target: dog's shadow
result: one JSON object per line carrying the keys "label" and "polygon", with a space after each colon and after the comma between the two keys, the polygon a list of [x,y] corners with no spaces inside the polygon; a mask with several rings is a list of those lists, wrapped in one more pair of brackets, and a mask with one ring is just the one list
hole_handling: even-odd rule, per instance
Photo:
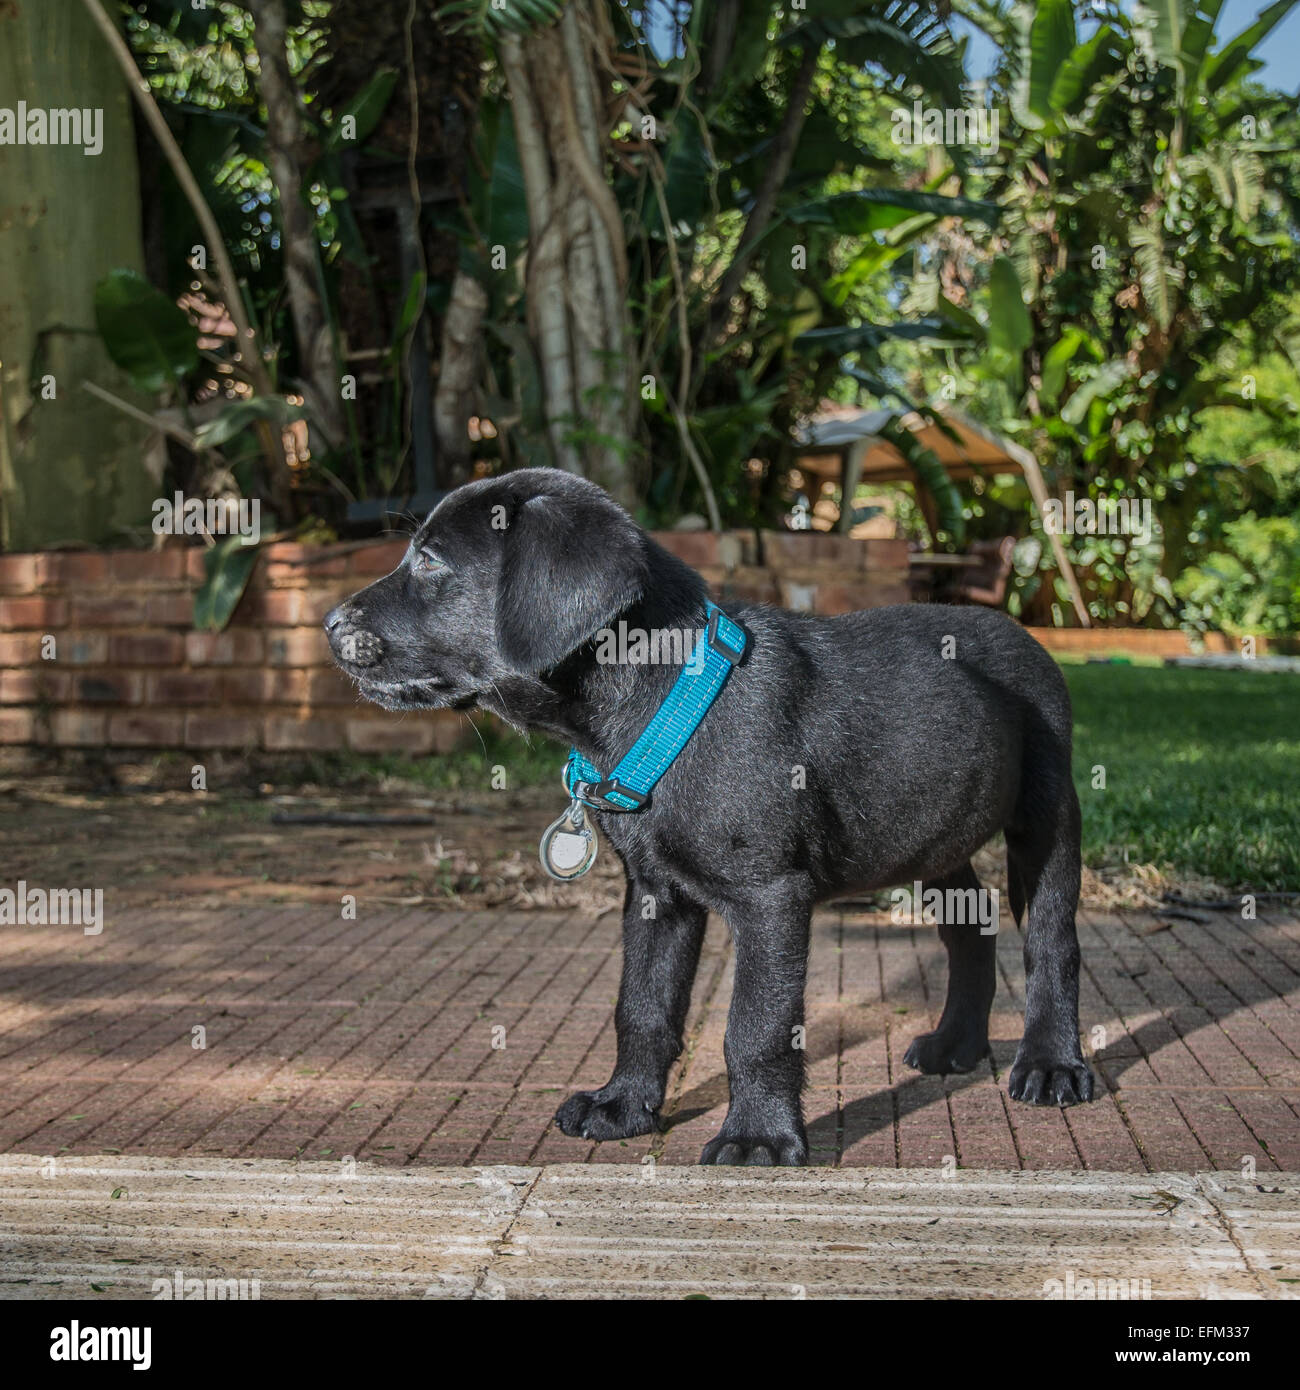
{"label": "dog's shadow", "polygon": [[[993,1040],[988,1055],[973,1072],[936,1078],[908,1069],[891,1085],[858,1097],[807,1121],[811,1148],[836,1152],[836,1163],[852,1146],[869,1136],[892,1128],[899,1121],[937,1101],[933,1081],[942,1079],[946,1096],[990,1080],[1003,1086],[1020,1041],[1015,1038]],[[1150,1002],[1161,1014],[1088,1057],[1098,1083],[1097,1100],[1118,1090],[1120,1077],[1135,1064],[1143,1062],[1170,1042],[1170,1021],[1166,1013],[1188,1003],[1185,999],[1159,998]],[[664,1117],[664,1128],[670,1130],[707,1114],[728,1101],[727,1073],[721,1071],[699,1081],[683,1092],[671,1114]],[[808,1047],[807,1061],[823,1061],[878,1038],[877,1030],[846,1027],[842,1033],[825,1036]],[[1253,988],[1229,1009],[1216,1010],[1202,1003],[1209,1017],[1201,1027],[1219,1026],[1232,1014],[1278,996],[1263,980],[1251,980]]]}
{"label": "dog's shadow", "polygon": [[[933,1090],[918,1084],[932,1079],[910,1072],[890,1087],[856,1099],[840,1110],[836,1109],[808,1122],[809,1141],[816,1149],[835,1144],[842,1123],[842,1146],[844,1150],[865,1136],[891,1126],[899,1118],[934,1102]],[[729,1094],[727,1073],[719,1072],[697,1082],[682,1094],[670,1115],[664,1117],[664,1126],[667,1131],[700,1118],[728,1102]],[[807,1064],[822,1061],[875,1039],[874,1030],[850,1029],[838,1034],[834,1042],[809,1046],[806,1056]],[[990,1077],[990,1062],[986,1059],[975,1072],[947,1078],[961,1088]],[[993,1043],[993,1048],[1014,1051],[1015,1043]]]}

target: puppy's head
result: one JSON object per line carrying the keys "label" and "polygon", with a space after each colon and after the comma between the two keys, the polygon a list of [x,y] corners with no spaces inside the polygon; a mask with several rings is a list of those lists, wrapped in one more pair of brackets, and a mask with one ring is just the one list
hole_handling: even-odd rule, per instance
{"label": "puppy's head", "polygon": [[644,591],[648,563],[646,538],[630,517],[593,483],[557,470],[536,468],[466,485],[445,498],[417,531],[400,565],[393,572],[336,606],[323,621],[335,660],[367,698],[392,709],[472,705],[504,677],[536,676],[558,665],[634,602]]}

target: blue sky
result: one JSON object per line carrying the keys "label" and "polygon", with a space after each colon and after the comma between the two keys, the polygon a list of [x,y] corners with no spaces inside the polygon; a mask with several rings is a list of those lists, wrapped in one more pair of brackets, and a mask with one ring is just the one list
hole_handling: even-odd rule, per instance
{"label": "blue sky", "polygon": [[[1295,93],[1300,86],[1300,5],[1266,39],[1255,56],[1264,60],[1265,66],[1256,76],[1279,90]],[[1262,0],[1225,0],[1216,29],[1220,45],[1250,25],[1265,6]],[[955,34],[971,34],[967,58],[968,73],[972,77],[988,76],[994,61],[994,49],[988,38],[954,14],[952,25]]]}

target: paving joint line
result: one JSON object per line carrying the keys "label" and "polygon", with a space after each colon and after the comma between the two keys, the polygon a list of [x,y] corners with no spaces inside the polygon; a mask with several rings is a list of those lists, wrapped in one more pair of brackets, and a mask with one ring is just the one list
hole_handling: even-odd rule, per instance
{"label": "paving joint line", "polygon": [[538,1165],[523,1195],[500,1237],[490,1242],[492,1248],[484,1265],[477,1275],[470,1296],[474,1301],[484,1297],[492,1298],[491,1290],[486,1290],[486,1283],[499,1259],[505,1258],[512,1233],[546,1172],[546,1167]]}
{"label": "paving joint line", "polygon": [[1213,1212],[1222,1232],[1237,1252],[1243,1268],[1253,1279],[1261,1295],[1266,1297],[1269,1293],[1262,1271],[1256,1268],[1243,1243],[1230,1216],[1217,1199],[1220,1190],[1212,1178],[1205,1174],[1193,1174],[1191,1180]]}

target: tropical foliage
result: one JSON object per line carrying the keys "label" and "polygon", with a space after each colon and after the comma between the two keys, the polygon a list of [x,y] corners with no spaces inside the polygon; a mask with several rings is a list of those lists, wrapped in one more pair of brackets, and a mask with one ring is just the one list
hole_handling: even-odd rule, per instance
{"label": "tropical foliage", "polygon": [[[491,375],[503,389],[490,403],[519,457],[582,468],[661,518],[692,508],[729,523],[752,519],[779,506],[777,467],[755,476],[751,461],[788,462],[792,429],[834,385],[845,356],[868,372],[889,337],[955,336],[937,320],[902,323],[887,302],[887,273],[923,232],[949,217],[995,222],[995,208],[929,188],[922,168],[904,165],[887,139],[888,111],[904,88],[946,103],[959,101],[963,77],[959,49],[930,7],[831,0],[803,23],[775,3],[707,0],[683,10],[649,7],[638,16],[618,6],[574,0],[556,26],[520,37],[524,7],[505,9],[518,24],[482,30],[505,81],[487,84],[481,165],[490,172],[462,232],[467,249],[461,275],[478,283]],[[466,25],[501,10],[466,12]]]}
{"label": "tropical foliage", "polygon": [[[587,1],[410,6],[410,33],[389,21],[377,46],[371,6],[224,0],[199,13],[177,0],[147,0],[128,9],[132,46],[222,229],[271,368],[269,384],[249,380],[246,354],[208,353],[188,392],[241,488],[265,486],[268,422],[306,415],[314,444],[297,496],[319,507],[328,501],[313,478],[342,498],[410,491],[411,403],[404,378],[414,324],[427,306],[438,340],[438,385],[433,405],[444,485],[461,480],[475,463],[465,420],[488,421],[478,455],[580,468],[659,519],[698,509],[717,523],[754,519],[783,507],[776,466],[756,473],[751,460],[789,462],[791,432],[848,371],[872,386],[884,341],[957,341],[951,326],[931,317],[901,323],[890,301],[890,270],[926,230],[954,217],[992,226],[995,208],[934,189],[939,180],[888,142],[889,112],[904,90],[950,105],[961,98],[961,49],[927,5],[833,0],[805,23],[774,3],[708,0],[684,12],[657,5],[636,13]],[[468,62],[418,99],[421,152],[430,145],[425,110],[459,109],[463,193],[422,207],[420,273],[395,279],[361,204],[358,162],[397,163],[412,122],[387,119],[410,79],[399,55],[417,50],[434,33]],[[203,240],[167,171],[160,173],[167,252],[160,276],[172,294],[198,285],[219,300],[221,287],[181,251]],[[327,389],[360,345],[395,379],[377,406],[336,400]],[[302,96],[299,124],[276,115],[273,69],[282,57]],[[963,525],[945,478],[930,474],[952,532]],[[298,208],[312,209],[316,246],[304,246]],[[241,428],[210,427],[217,405]],[[466,93],[465,67],[480,77]]]}
{"label": "tropical foliage", "polygon": [[[1297,497],[1282,463],[1296,434],[1300,381],[1300,319],[1296,315],[1300,134],[1294,102],[1251,80],[1261,64],[1251,55],[1294,6],[1289,0],[1273,4],[1248,29],[1224,42],[1217,36],[1218,0],[1091,7],[1087,33],[1078,28],[1070,0],[1044,0],[1018,9],[982,3],[968,10],[1002,45],[994,96],[1014,113],[1014,127],[982,174],[981,192],[1005,213],[999,233],[979,255],[946,269],[967,296],[963,303],[937,294],[943,268],[913,290],[915,301],[966,322],[973,307],[984,325],[985,352],[953,366],[949,389],[985,419],[1029,443],[1062,490],[1093,499],[1123,496],[1151,501],[1162,534],[1143,548],[1122,537],[1088,536],[1073,545],[1095,617],[1179,616],[1201,624],[1208,612],[1181,606],[1171,581],[1195,561],[1211,565],[1206,546],[1236,546],[1235,574],[1250,575],[1264,552],[1286,542]],[[1236,414],[1261,447],[1238,455],[1213,450],[1225,414]],[[1251,531],[1253,559],[1242,550],[1247,524],[1228,532],[1220,523],[1252,507],[1283,524]],[[1271,614],[1266,630],[1287,631],[1274,598],[1254,615]],[[1264,566],[1297,575],[1284,553],[1272,553]],[[1021,585],[1022,602],[1032,599],[1038,572]],[[1235,602],[1224,621],[1247,619],[1247,610]],[[1208,570],[1194,586],[1204,595]]]}
{"label": "tropical foliage", "polygon": [[[1221,33],[1222,1],[956,0],[955,11],[993,40],[998,62],[987,84],[972,86],[947,5],[910,0],[825,0],[804,9],[771,0],[650,0],[641,8],[600,0],[221,0],[118,0],[108,7],[151,94],[141,105],[163,157],[141,159],[142,254],[95,278],[94,323],[126,382],[151,399],[179,483],[263,494],[285,528],[315,516],[341,525],[345,503],[415,494],[435,459],[438,487],[483,469],[544,462],[588,473],[657,524],[697,512],[715,526],[776,522],[805,422],[828,399],[931,413],[956,406],[1033,451],[1057,496],[1151,502],[1153,535],[1066,537],[1095,618],[1275,632],[1295,629],[1300,600],[1296,401],[1300,400],[1300,286],[1296,252],[1300,135],[1294,103],[1259,83],[1259,53],[1296,1],[1276,0],[1239,34]],[[979,535],[1020,534],[1012,611],[1065,622],[1065,596],[1020,478],[986,476],[959,490],[907,429],[891,430],[915,470],[939,544]],[[994,141],[955,134],[898,136],[911,110],[1002,118]]]}

